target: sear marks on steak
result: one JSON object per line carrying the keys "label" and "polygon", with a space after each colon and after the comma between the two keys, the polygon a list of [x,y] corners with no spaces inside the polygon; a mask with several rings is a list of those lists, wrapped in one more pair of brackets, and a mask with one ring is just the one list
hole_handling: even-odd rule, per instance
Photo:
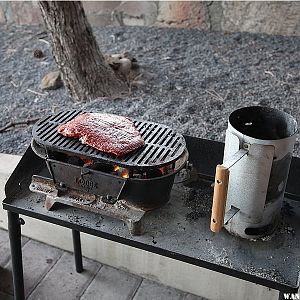
{"label": "sear marks on steak", "polygon": [[76,117],[67,123],[59,125],[57,130],[61,134],[67,137],[77,137],[81,142],[97,149],[103,152],[114,154],[117,156],[122,156],[143,146],[145,143],[139,132],[135,127],[132,121],[128,118],[111,114],[91,113],[85,113]]}

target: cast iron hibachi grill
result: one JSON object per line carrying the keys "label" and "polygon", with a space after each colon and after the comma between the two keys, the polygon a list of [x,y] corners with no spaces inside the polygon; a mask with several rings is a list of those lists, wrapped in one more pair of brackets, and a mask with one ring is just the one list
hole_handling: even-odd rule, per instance
{"label": "cast iron hibachi grill", "polygon": [[188,154],[183,136],[166,126],[151,122],[133,120],[135,126],[139,131],[145,142],[143,147],[121,157],[102,152],[92,147],[82,144],[78,138],[65,137],[57,132],[58,126],[71,120],[78,115],[85,112],[72,110],[61,112],[55,115],[45,117],[36,123],[33,128],[33,136],[32,147],[36,154],[45,159],[51,176],[52,180],[38,176],[33,176],[30,190],[47,195],[45,205],[48,210],[57,202],[100,213],[125,221],[133,234],[141,234],[143,230],[141,221],[146,211],[160,207],[168,201],[176,173],[186,165]]}

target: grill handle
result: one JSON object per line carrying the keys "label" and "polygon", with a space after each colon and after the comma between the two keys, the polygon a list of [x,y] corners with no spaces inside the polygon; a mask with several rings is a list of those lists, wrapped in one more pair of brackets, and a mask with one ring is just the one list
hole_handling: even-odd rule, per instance
{"label": "grill handle", "polygon": [[229,177],[229,172],[230,174],[229,168],[226,167],[222,165],[217,165],[216,170],[214,187],[213,202],[211,218],[211,223],[210,227],[211,231],[215,232],[219,232],[223,226],[224,224],[224,218],[227,196],[228,185]]}

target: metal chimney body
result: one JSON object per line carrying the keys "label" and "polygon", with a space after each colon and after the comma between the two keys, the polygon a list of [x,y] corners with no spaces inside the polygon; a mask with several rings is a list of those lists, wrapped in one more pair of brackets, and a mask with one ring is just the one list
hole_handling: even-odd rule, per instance
{"label": "metal chimney body", "polygon": [[248,153],[230,168],[230,172],[226,207],[225,211],[231,210],[232,206],[239,209],[232,219],[224,226],[229,232],[243,238],[250,239],[264,236],[271,233],[275,229],[278,222],[283,200],[297,129],[297,124],[294,118],[288,114],[271,108],[255,106],[257,107],[246,107],[235,111],[230,115],[228,127],[226,134],[224,154],[224,162],[228,160],[237,152],[241,149],[246,149]]}

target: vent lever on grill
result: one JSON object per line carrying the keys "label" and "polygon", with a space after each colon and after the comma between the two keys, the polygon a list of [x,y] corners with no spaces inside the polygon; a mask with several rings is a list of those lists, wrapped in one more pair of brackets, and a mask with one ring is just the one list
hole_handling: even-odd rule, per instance
{"label": "vent lever on grill", "polygon": [[122,185],[118,194],[117,197],[113,197],[112,195],[101,196],[101,201],[108,204],[114,204],[119,200],[121,199],[121,196],[127,181],[128,180],[125,180]]}
{"label": "vent lever on grill", "polygon": [[90,173],[90,169],[88,169],[88,166],[90,166],[90,164],[84,164],[81,169],[81,176],[85,175]]}

